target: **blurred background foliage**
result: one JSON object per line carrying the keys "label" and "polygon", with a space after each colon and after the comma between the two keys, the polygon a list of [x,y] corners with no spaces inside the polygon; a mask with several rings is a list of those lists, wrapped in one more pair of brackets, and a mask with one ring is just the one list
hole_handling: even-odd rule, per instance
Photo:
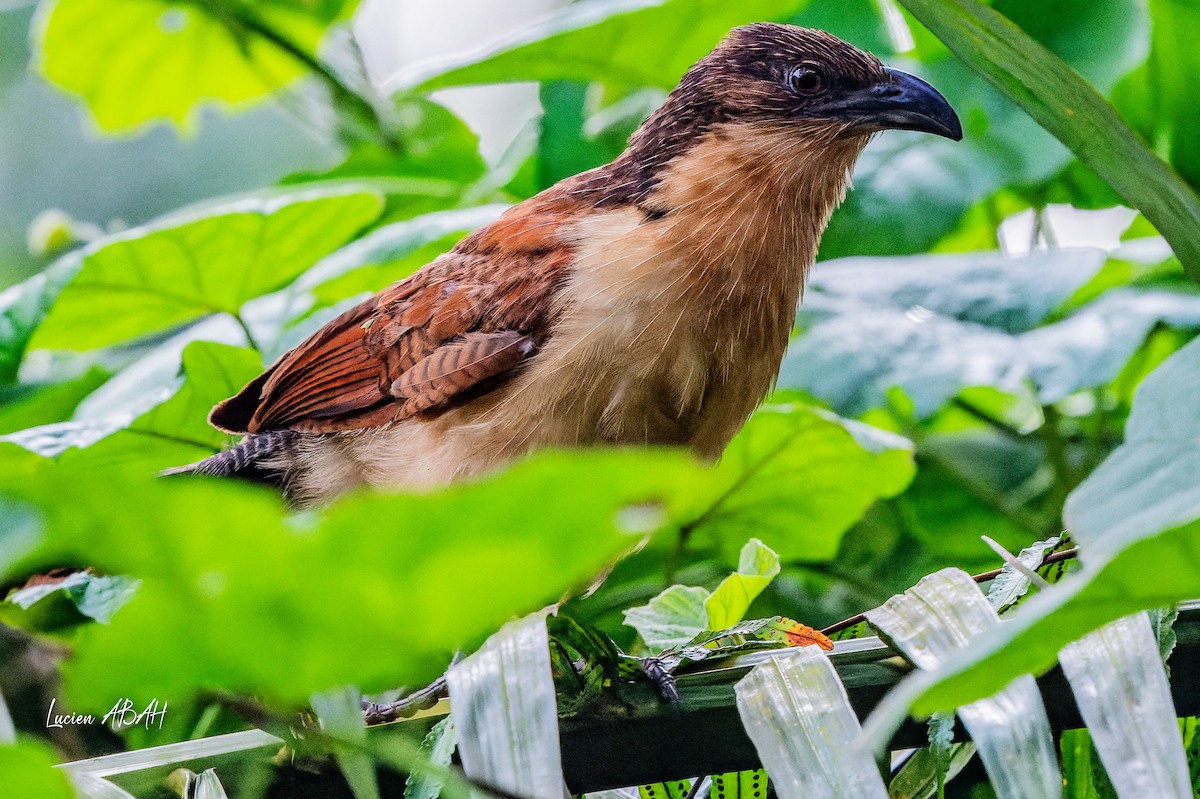
{"label": "blurred background foliage", "polygon": [[[1111,102],[1146,144],[1136,157],[1159,156],[1191,187],[1200,186],[1196,30],[1200,12],[1189,0],[1013,0],[897,3],[892,0],[534,0],[496,8],[323,0],[44,0],[0,3],[0,284],[0,524],[0,577],[13,587],[48,567],[92,566],[96,573],[3,605],[0,684],[19,728],[37,730],[57,681],[4,677],[63,659],[68,705],[101,714],[115,696],[171,697],[167,729],[111,735],[55,734],[60,758],[201,736],[238,723],[206,700],[206,691],[248,692],[281,709],[341,683],[375,691],[436,678],[454,651],[475,646],[502,623],[608,575],[600,587],[566,607],[633,651],[645,645],[623,616],[674,584],[714,589],[738,564],[743,544],[757,537],[781,559],[748,615],[783,614],[819,627],[874,606],[943,565],[984,572],[997,564],[981,533],[1014,550],[1067,529],[1098,553],[1077,597],[1093,606],[1071,630],[1200,591],[1185,548],[1200,509],[1194,457],[1200,433],[1200,349],[1185,346],[1200,327],[1200,295],[1158,229],[1027,113],[1040,87],[989,82],[986,62],[957,57],[907,9],[1004,15],[1020,47],[1041,43]],[[412,272],[505,208],[564,177],[609,161],[685,70],[732,26],[765,18],[826,29],[935,84],[963,117],[964,142],[890,131],[867,147],[848,199],[831,221],[776,392],[711,470],[670,452],[546,454],[477,484],[421,497],[360,495],[297,517],[267,490],[221,483],[156,481],[156,470],[195,460],[233,442],[205,424],[207,410],[344,307]],[[1116,596],[1101,589],[1135,570],[1131,546],[1150,541],[1161,582]],[[1063,642],[1042,627],[1008,649],[1045,664]],[[454,46],[414,45],[437,17]],[[46,760],[41,748],[11,768]]]}

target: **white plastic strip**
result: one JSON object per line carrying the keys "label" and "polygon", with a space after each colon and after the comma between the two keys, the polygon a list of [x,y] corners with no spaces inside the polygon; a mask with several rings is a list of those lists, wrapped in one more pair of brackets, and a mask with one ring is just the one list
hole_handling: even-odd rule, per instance
{"label": "white plastic strip", "polygon": [[1113,622],[1062,649],[1059,661],[1070,683],[1083,718],[1118,797],[1192,799],[1189,771],[1171,693],[1148,617],[1143,613]]}
{"label": "white plastic strip", "polygon": [[[999,799],[1059,799],[1062,795],[1062,781],[1047,715],[1034,679],[1028,675],[1017,678],[997,694],[958,709],[958,715],[971,735]],[[951,654],[968,646],[974,637],[1000,624],[998,617],[970,576],[958,569],[947,569],[931,574],[903,594],[892,597],[885,605],[867,613],[867,620],[895,644],[915,665],[924,670],[936,669]]]}
{"label": "white plastic strip", "polygon": [[841,683],[827,656],[815,646],[788,650],[755,667],[735,688],[739,714],[780,799],[886,799],[887,793],[871,755],[855,746],[861,728]]}
{"label": "white plastic strip", "polygon": [[452,667],[447,675],[451,707],[459,737],[459,750],[464,772],[472,779],[514,795],[536,799],[562,799],[566,795],[562,772],[555,690],[552,677],[545,612],[539,612],[505,626],[488,640],[479,651]]}

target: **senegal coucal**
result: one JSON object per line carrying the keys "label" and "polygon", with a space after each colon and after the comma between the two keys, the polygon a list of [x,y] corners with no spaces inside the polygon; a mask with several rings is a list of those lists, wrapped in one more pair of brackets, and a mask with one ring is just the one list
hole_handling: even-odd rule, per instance
{"label": "senegal coucal", "polygon": [[614,162],[563,181],[512,208],[415,273],[337,317],[212,411],[213,426],[247,436],[239,445],[183,470],[273,478],[300,504],[318,503],[357,485],[420,487],[443,484],[495,467],[536,448],[612,443],[685,445],[704,459],[715,459],[772,387],[789,337],[802,287],[830,214],[845,195],[852,165],[872,134],[885,129],[910,129],[961,140],[961,126],[953,110],[935,88],[824,32],[765,22],[736,29],[692,68]]}

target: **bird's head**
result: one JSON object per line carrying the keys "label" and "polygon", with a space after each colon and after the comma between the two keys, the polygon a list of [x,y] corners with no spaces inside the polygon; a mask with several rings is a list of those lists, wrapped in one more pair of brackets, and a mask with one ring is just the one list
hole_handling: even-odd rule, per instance
{"label": "bird's head", "polygon": [[691,68],[676,91],[680,100],[714,121],[826,132],[832,138],[868,135],[886,129],[917,130],[960,141],[963,132],[957,116],[944,97],[929,84],[912,75],[885,67],[877,58],[825,32],[781,24],[762,23],[736,28],[707,56]]}
{"label": "bird's head", "polygon": [[889,129],[923,131],[956,140],[962,139],[962,125],[947,100],[924,80],[885,66],[876,58],[826,32],[771,23],[760,23],[733,29],[715,49],[689,69],[667,100],[636,132],[618,167],[628,171],[621,194],[644,198],[662,180],[666,168],[693,154],[698,145],[718,137],[738,143],[732,155],[780,175],[797,175],[817,166],[834,173],[846,173],[872,134]]}

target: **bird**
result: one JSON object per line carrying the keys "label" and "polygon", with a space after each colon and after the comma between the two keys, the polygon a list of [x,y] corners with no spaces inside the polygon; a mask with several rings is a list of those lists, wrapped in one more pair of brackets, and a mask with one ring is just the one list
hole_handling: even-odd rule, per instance
{"label": "bird", "polygon": [[299,507],[320,506],[361,485],[388,490],[427,490],[486,474],[538,449],[617,445],[670,445],[689,449],[700,459],[714,462],[773,387],[822,233],[850,184],[852,166],[869,140],[884,129],[914,130],[961,141],[962,125],[947,100],[931,85],[826,32],[784,24],[758,23],[735,28],[691,68],[612,162],[561,181],[513,207],[419,270],[334,318],[210,413],[213,427],[245,438],[231,449],[176,470],[273,482]]}

